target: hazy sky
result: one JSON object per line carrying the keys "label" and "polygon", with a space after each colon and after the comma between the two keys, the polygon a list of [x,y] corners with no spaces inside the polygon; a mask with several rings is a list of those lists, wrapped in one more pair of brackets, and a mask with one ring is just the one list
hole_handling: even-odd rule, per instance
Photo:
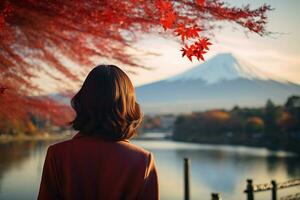
{"label": "hazy sky", "polygon": [[[245,35],[245,30],[237,25],[230,23],[223,24],[225,27],[221,30],[214,31],[215,37],[211,38],[213,44],[210,49],[209,53],[205,54],[206,60],[219,53],[230,52],[235,56],[259,68],[262,72],[274,74],[276,77],[300,84],[300,17],[298,13],[300,12],[300,0],[226,0],[232,5],[243,5],[250,3],[251,7],[256,7],[265,3],[270,4],[275,10],[268,12],[269,22],[267,27],[268,31],[275,33],[270,36],[261,37],[253,33]],[[135,46],[145,51],[149,51],[160,54],[160,56],[152,56],[142,57],[139,51],[136,56],[141,59],[141,64],[153,68],[151,70],[137,69],[137,75],[132,74],[128,74],[136,87],[137,86],[170,77],[203,63],[196,60],[191,62],[186,58],[181,58],[181,45],[170,38],[169,40],[147,35]],[[49,83],[42,86],[46,93],[51,93],[64,88],[68,89],[73,88],[77,90],[81,84],[73,83],[55,84],[51,78],[44,74],[40,74],[39,78],[32,80],[40,86],[41,81]],[[101,58],[94,61],[98,64],[119,64]],[[80,68],[76,67],[76,63],[68,60],[68,66],[74,66],[76,71],[80,71]],[[45,69],[49,68],[45,65]],[[82,76],[85,77],[85,72]]]}
{"label": "hazy sky", "polygon": [[[210,52],[205,56],[206,60],[219,53],[226,52],[231,52],[236,56],[245,60],[260,68],[261,70],[275,75],[293,82],[300,83],[300,19],[300,0],[267,0],[263,1],[257,0],[228,0],[231,4],[240,5],[250,2],[252,7],[266,3],[271,5],[276,10],[269,12],[269,19],[268,30],[276,33],[271,36],[260,37],[254,34],[245,34],[243,29],[239,28],[236,30],[238,26],[230,24],[225,24],[226,26],[223,30],[214,32],[216,36],[212,41],[213,43]],[[152,37],[148,37],[137,44],[148,50],[162,54],[159,56],[149,56],[141,61],[147,66],[154,67],[149,71],[140,69],[138,75],[130,75],[135,85],[140,85],[162,79],[179,73],[199,64],[196,60],[191,63],[187,58],[181,58],[180,45],[173,41]],[[277,31],[282,34],[276,34]]]}

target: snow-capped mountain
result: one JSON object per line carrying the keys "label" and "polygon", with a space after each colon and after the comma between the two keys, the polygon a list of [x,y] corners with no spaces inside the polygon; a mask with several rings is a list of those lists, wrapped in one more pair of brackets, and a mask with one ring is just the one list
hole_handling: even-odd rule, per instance
{"label": "snow-capped mountain", "polygon": [[216,108],[230,108],[236,105],[243,106],[263,106],[268,99],[272,100],[276,103],[283,104],[289,95],[300,95],[300,85],[294,84],[268,73],[263,72],[259,68],[248,63],[228,53],[224,54],[219,54],[204,63],[197,66],[173,77],[160,81],[141,86],[136,88],[137,97],[140,104],[142,105],[144,112],[148,113],[167,112],[186,112]]}
{"label": "snow-capped mountain", "polygon": [[213,84],[221,81],[228,80],[232,80],[240,78],[243,78],[251,80],[253,79],[266,80],[273,80],[284,81],[279,78],[274,76],[275,75],[268,74],[262,71],[249,63],[246,62],[241,59],[238,59],[229,53],[222,53],[224,54],[219,54],[214,57],[206,62],[187,71],[183,73],[167,79],[167,81],[179,81],[202,80],[209,84]]}

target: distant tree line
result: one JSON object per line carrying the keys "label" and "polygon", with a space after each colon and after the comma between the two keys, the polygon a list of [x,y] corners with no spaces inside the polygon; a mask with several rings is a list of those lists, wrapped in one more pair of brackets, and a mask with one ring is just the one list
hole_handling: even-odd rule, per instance
{"label": "distant tree line", "polygon": [[175,122],[174,129],[173,139],[180,141],[211,143],[228,144],[240,144],[254,146],[262,146],[274,149],[285,149],[300,152],[300,96],[290,96],[284,105],[276,105],[270,100],[267,101],[265,106],[260,108],[241,108],[237,106],[230,110],[211,110],[203,112],[195,112],[188,114],[178,116]]}
{"label": "distant tree line", "polygon": [[27,116],[26,120],[21,120],[17,118],[15,119],[5,120],[7,119],[1,119],[1,115],[0,118],[0,136],[3,135],[9,135],[13,136],[26,135],[30,136],[39,135],[45,133],[49,133],[60,132],[67,129],[68,128],[67,126],[59,125],[55,125],[51,120],[47,119],[44,118],[46,117],[39,117],[39,116],[28,113]]}
{"label": "distant tree line", "polygon": [[174,123],[176,119],[176,115],[172,114],[160,114],[155,115],[146,115],[143,117],[143,121],[138,130],[139,134],[142,134],[148,132],[171,132],[173,131]]}

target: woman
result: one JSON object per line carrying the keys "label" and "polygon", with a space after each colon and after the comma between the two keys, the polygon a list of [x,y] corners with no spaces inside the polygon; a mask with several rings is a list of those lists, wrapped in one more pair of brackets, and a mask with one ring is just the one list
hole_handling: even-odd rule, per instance
{"label": "woman", "polygon": [[80,132],[71,139],[51,146],[48,149],[44,165],[42,178],[38,198],[40,200],[57,200],[61,199],[68,200],[120,200],[133,200],[137,199],[146,200],[159,200],[157,174],[155,165],[153,155],[147,151],[130,143],[129,139],[133,137],[136,133],[136,129],[141,122],[142,116],[139,105],[137,104],[133,85],[127,75],[119,68],[113,65],[101,65],[96,67],[90,72],[78,93],[71,99],[71,104],[76,113],[75,119],[71,123],[73,128]]}

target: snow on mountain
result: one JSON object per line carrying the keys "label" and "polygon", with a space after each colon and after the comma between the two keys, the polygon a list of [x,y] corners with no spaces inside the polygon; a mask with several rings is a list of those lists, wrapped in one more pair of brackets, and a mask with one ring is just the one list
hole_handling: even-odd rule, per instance
{"label": "snow on mountain", "polygon": [[273,75],[265,73],[256,67],[242,60],[235,57],[230,53],[222,53],[224,54],[219,54],[207,61],[187,71],[166,80],[171,82],[176,81],[182,81],[195,80],[199,79],[207,83],[207,84],[211,84],[226,80],[232,80],[240,78],[250,79],[250,80],[254,79],[265,80],[276,80],[281,82],[285,82],[285,81]]}

